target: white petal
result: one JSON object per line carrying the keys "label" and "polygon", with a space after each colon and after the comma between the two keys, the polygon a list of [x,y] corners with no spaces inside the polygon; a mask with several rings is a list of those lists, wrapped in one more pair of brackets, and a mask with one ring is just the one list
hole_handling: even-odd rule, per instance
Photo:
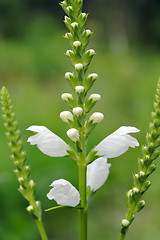
{"label": "white petal", "polygon": [[112,158],[120,156],[122,154],[127,151],[129,147],[136,148],[134,147],[139,146],[139,144],[136,138],[131,137],[128,133],[135,133],[140,131],[140,130],[134,127],[130,127],[122,126],[114,132],[99,143],[95,148],[96,151],[98,151],[97,154],[98,156],[104,155],[108,158]]}
{"label": "white petal", "polygon": [[107,163],[107,159],[103,157],[100,157],[87,166],[87,186],[90,186],[91,188],[91,190],[95,191],[101,187],[104,184],[108,177],[109,173],[109,169],[111,165]]}
{"label": "white petal", "polygon": [[63,179],[59,179],[59,180],[54,181],[50,186],[54,187],[48,192],[47,196],[50,200],[54,199],[57,203],[57,204],[62,205],[70,206],[74,207],[78,205],[80,201],[80,195],[77,189],[69,182]]}
{"label": "white petal", "polygon": [[49,156],[54,157],[60,157],[68,155],[67,151],[65,151],[70,149],[68,145],[59,137],[52,132],[47,128],[43,126],[31,126],[25,130],[27,130],[32,131],[37,133],[35,135],[28,138],[27,142],[30,142],[31,145],[37,145],[37,146],[40,150],[40,151]]}

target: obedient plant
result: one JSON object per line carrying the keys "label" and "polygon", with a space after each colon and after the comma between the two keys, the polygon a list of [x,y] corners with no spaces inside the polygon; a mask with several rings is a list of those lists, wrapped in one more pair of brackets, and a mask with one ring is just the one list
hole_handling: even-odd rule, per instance
{"label": "obedient plant", "polygon": [[[68,129],[66,133],[68,137],[67,143],[62,139],[44,126],[32,125],[26,129],[35,133],[27,139],[31,145],[37,145],[40,151],[50,157],[62,157],[67,156],[77,164],[78,171],[79,186],[77,190],[71,183],[64,179],[54,179],[50,186],[51,188],[47,195],[47,199],[56,201],[58,206],[47,209],[47,211],[63,207],[69,207],[78,209],[79,213],[79,240],[87,240],[87,217],[88,205],[94,193],[104,184],[108,177],[111,164],[107,162],[112,158],[118,157],[126,152],[130,147],[134,148],[139,146],[138,140],[130,135],[139,132],[139,128],[128,126],[122,126],[114,132],[101,141],[98,145],[93,147],[88,153],[87,147],[90,134],[94,129],[103,119],[104,115],[99,112],[90,113],[94,106],[101,98],[100,94],[96,93],[89,94],[89,91],[99,76],[95,73],[89,73],[88,68],[96,51],[92,49],[87,49],[92,32],[88,29],[84,29],[87,18],[87,14],[82,12],[83,0],[64,0],[60,4],[67,15],[64,20],[64,22],[69,31],[64,36],[69,42],[72,49],[66,50],[66,55],[71,61],[74,72],[66,72],[65,76],[72,88],[72,93],[63,93],[60,98],[69,106],[70,110],[66,110],[60,113],[60,118],[68,125]],[[155,111],[152,114],[153,121],[150,125],[150,130],[146,137],[146,143],[143,147],[143,156],[138,160],[139,166],[138,173],[134,174],[134,180],[133,187],[127,192],[128,206],[128,211],[126,216],[121,223],[122,226],[120,238],[121,240],[125,238],[127,230],[134,218],[136,213],[140,211],[144,206],[146,202],[140,198],[149,187],[151,183],[148,179],[149,175],[155,170],[155,166],[152,162],[160,155],[157,149],[159,145],[160,108],[159,95],[160,82],[158,82],[156,96],[156,100],[154,106]],[[9,144],[12,152],[12,158],[17,170],[15,170],[20,186],[19,190],[29,203],[27,209],[35,219],[42,238],[44,240],[48,239],[42,224],[40,203],[35,200],[34,194],[35,184],[29,177],[30,168],[25,163],[25,153],[22,149],[22,143],[19,139],[20,135],[12,108],[11,102],[7,90],[3,87],[1,91],[1,100],[7,134],[10,142]]]}

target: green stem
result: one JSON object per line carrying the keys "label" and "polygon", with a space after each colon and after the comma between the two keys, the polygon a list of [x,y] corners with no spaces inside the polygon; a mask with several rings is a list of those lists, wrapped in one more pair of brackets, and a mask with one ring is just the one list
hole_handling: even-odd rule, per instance
{"label": "green stem", "polygon": [[[79,209],[79,240],[87,240],[87,206],[86,189],[86,165],[80,164],[79,167],[79,189],[81,200],[81,209]],[[81,158],[81,162],[82,160],[84,158]]]}
{"label": "green stem", "polygon": [[126,235],[127,234],[122,234],[121,232],[120,239],[120,240],[124,240]]}
{"label": "green stem", "polygon": [[35,220],[35,221],[40,234],[42,240],[48,240],[48,238],[46,234],[46,231],[45,230],[41,219],[39,219]]}
{"label": "green stem", "polygon": [[81,200],[81,209],[79,209],[79,240],[87,240],[87,202],[86,185],[86,174],[87,170],[86,159],[86,137],[84,133],[84,118],[82,127],[83,126],[80,130],[81,141],[82,147],[82,151],[79,155],[79,189]]}

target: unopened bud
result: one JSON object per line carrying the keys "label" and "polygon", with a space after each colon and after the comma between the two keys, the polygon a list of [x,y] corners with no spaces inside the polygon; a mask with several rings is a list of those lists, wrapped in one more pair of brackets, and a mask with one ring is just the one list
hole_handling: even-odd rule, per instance
{"label": "unopened bud", "polygon": [[74,41],[73,44],[74,47],[77,48],[81,46],[81,42],[79,41]]}
{"label": "unopened bud", "polygon": [[90,49],[86,51],[85,54],[89,54],[89,57],[91,57],[95,55],[96,54],[94,49]]}
{"label": "unopened bud", "polygon": [[89,74],[88,77],[89,78],[93,79],[91,80],[96,80],[98,77],[99,76],[95,73],[91,73],[93,74]]}
{"label": "unopened bud", "polygon": [[103,120],[104,116],[103,114],[99,112],[96,112],[92,114],[89,119],[90,121],[93,120],[94,125],[95,123],[99,123]]}
{"label": "unopened bud", "polygon": [[68,41],[71,37],[72,39],[72,34],[70,32],[66,32],[68,33],[65,33],[64,38],[68,39]]}
{"label": "unopened bud", "polygon": [[92,102],[96,102],[100,100],[101,98],[101,96],[100,95],[95,93],[96,94],[91,94],[88,99],[90,100],[91,98]]}
{"label": "unopened bud", "polygon": [[130,223],[127,219],[122,219],[121,222],[123,227],[128,227]]}
{"label": "unopened bud", "polygon": [[145,172],[144,171],[140,171],[139,174],[140,177],[144,177],[145,176]]}
{"label": "unopened bud", "polygon": [[73,121],[73,116],[71,112],[67,111],[64,111],[60,113],[60,117],[62,120],[63,121],[67,123],[69,123],[69,119],[71,121]]}
{"label": "unopened bud", "polygon": [[87,37],[91,35],[92,34],[91,30],[87,29],[86,28],[85,33]]}
{"label": "unopened bud", "polygon": [[135,187],[132,189],[134,194],[138,194],[139,193],[139,189]]}
{"label": "unopened bud", "polygon": [[72,128],[68,130],[67,133],[68,136],[72,141],[77,142],[79,139],[79,133],[77,129],[73,128]]}
{"label": "unopened bud", "polygon": [[79,94],[84,92],[84,86],[78,85],[80,86],[76,86],[75,89],[76,92],[79,93]]}
{"label": "unopened bud", "polygon": [[78,27],[78,23],[76,22],[72,22],[74,23],[71,23],[72,28],[74,29]]}
{"label": "unopened bud", "polygon": [[66,72],[65,74],[65,78],[69,80],[71,80],[72,77],[74,77],[74,74],[70,72]]}
{"label": "unopened bud", "polygon": [[61,98],[63,101],[70,102],[68,101],[73,99],[73,98],[72,94],[68,93],[64,93],[61,95]]}
{"label": "unopened bud", "polygon": [[66,56],[71,57],[75,54],[74,53],[72,50],[67,50],[65,54]]}
{"label": "unopened bud", "polygon": [[75,64],[75,68],[78,72],[79,71],[83,69],[83,64],[82,63],[79,63]]}
{"label": "unopened bud", "polygon": [[76,107],[74,108],[73,109],[73,114],[77,116],[77,117],[82,115],[83,111],[84,110],[80,107]]}
{"label": "unopened bud", "polygon": [[32,212],[34,209],[32,205],[29,205],[27,208],[28,213],[29,212]]}
{"label": "unopened bud", "polygon": [[137,211],[135,212],[138,212],[143,209],[145,205],[145,201],[143,200],[142,200],[138,202],[135,210]]}

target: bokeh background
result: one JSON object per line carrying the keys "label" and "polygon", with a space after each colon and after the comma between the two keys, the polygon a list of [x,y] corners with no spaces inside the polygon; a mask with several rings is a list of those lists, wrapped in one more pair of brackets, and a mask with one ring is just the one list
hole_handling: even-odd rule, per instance
{"label": "bokeh background", "polygon": [[[26,141],[30,134],[25,129],[32,124],[44,125],[68,142],[66,132],[68,128],[59,118],[59,112],[68,108],[61,100],[60,96],[64,92],[72,92],[63,76],[66,71],[73,71],[68,59],[64,56],[64,52],[69,48],[69,43],[63,37],[66,29],[63,23],[64,14],[57,0],[30,0],[26,1],[16,0],[0,0],[0,88],[4,85],[9,89],[11,95],[24,142],[24,147],[27,152],[27,162],[31,167],[31,177],[36,181],[36,198],[42,201],[43,210],[57,204],[53,201],[49,201],[46,196],[52,181],[61,178],[65,178],[78,188],[77,166],[70,160],[66,158],[52,158],[43,154],[34,146],[30,146]],[[84,11],[89,13],[87,27],[94,32],[89,47],[94,48],[97,53],[90,67],[90,72],[98,72],[99,78],[90,93],[96,92],[101,94],[102,100],[95,106],[94,111],[104,112],[105,117],[102,123],[98,125],[89,138],[89,148],[94,145],[121,126],[126,125],[136,126],[142,131],[135,136],[142,145],[145,140],[145,134],[148,128],[153,103],[156,84],[160,74],[160,0],[141,0],[137,1],[127,0],[84,0]],[[126,193],[132,185],[132,175],[137,169],[137,159],[141,154],[141,147],[135,149],[131,149],[123,155],[116,159],[109,159],[111,165],[109,178],[105,184],[96,194],[89,208],[88,224],[89,228],[89,240],[119,239],[120,223],[126,212]],[[18,182],[13,171],[14,167],[9,157],[10,153],[5,135],[2,118],[0,115],[0,240],[40,240],[39,234],[33,221],[25,209],[27,204],[18,191]],[[127,239],[158,240],[160,235],[160,166],[158,158],[156,171],[150,178],[153,184],[144,197],[148,205],[137,216],[128,233]],[[50,240],[73,240],[78,239],[78,211],[65,208],[42,214]]]}

